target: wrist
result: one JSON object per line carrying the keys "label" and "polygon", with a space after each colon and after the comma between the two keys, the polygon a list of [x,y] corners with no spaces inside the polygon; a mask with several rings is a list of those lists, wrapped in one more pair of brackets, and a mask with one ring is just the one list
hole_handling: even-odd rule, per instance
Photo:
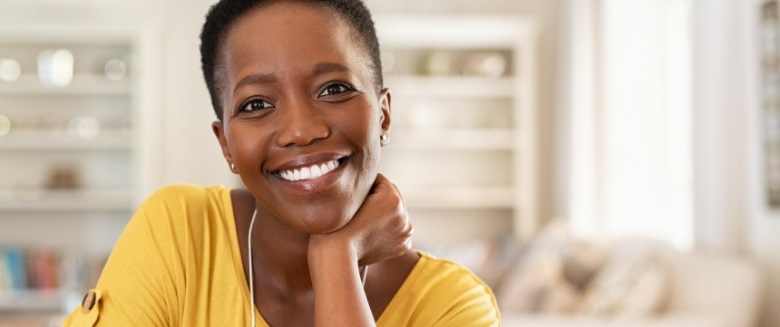
{"label": "wrist", "polygon": [[317,290],[326,284],[338,279],[345,280],[355,279],[359,281],[358,259],[354,247],[348,242],[341,240],[322,237],[318,235],[310,237],[308,252],[308,265],[313,285]]}
{"label": "wrist", "polygon": [[351,242],[349,240],[337,237],[333,237],[329,234],[314,234],[309,237],[308,257],[310,264],[322,261],[326,264],[329,262],[352,262],[356,264],[358,260],[357,253],[357,247]]}

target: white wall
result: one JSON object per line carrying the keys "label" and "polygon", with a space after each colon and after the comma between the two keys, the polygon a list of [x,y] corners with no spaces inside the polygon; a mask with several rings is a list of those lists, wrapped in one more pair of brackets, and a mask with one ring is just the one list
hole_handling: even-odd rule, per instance
{"label": "white wall", "polygon": [[758,54],[758,10],[761,0],[696,0],[694,10],[695,64],[695,140],[696,194],[696,232],[697,246],[704,250],[718,250],[751,256],[761,263],[765,269],[766,295],[761,327],[780,326],[780,256],[780,213],[768,209],[763,192],[763,153],[761,132],[763,128],[759,98],[760,88]]}
{"label": "white wall", "polygon": [[747,70],[750,66],[748,18],[748,8],[740,1],[721,0],[713,1],[695,1],[694,34],[694,85],[695,121],[694,126],[696,195],[695,200],[696,224],[696,240],[698,248],[735,252],[744,250],[745,227],[747,194],[746,174],[749,167],[745,165],[747,134],[746,116],[752,109],[746,101],[749,91],[746,82],[751,81]]}
{"label": "white wall", "polygon": [[161,117],[163,124],[163,144],[161,156],[163,166],[161,183],[193,183],[202,185],[219,184],[234,185],[237,180],[230,172],[223,158],[218,144],[211,130],[211,123],[216,120],[200,69],[199,36],[205,14],[213,1],[205,0],[196,1],[188,0],[166,1],[163,10],[164,22],[162,52],[162,107]]}

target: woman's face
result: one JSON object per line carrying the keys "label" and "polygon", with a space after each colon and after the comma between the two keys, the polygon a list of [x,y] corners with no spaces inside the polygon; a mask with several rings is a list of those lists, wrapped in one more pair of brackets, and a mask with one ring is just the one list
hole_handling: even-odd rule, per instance
{"label": "woman's face", "polygon": [[385,90],[377,93],[369,54],[349,23],[329,9],[293,2],[275,2],[254,9],[236,21],[225,37],[220,56],[224,74],[219,75],[224,112],[223,121],[213,125],[226,159],[234,164],[243,182],[267,212],[257,213],[273,215],[294,229],[308,233],[328,233],[345,225],[364,201],[376,177],[380,155],[380,135],[390,127],[390,94]]}

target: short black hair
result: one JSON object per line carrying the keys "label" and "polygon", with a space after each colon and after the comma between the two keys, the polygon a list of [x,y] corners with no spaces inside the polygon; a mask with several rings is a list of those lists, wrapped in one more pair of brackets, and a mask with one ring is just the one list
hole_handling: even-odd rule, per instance
{"label": "short black hair", "polygon": [[[219,49],[222,45],[222,40],[235,21],[252,9],[260,5],[281,0],[221,0],[212,6],[207,14],[200,37],[201,63],[205,81],[211,98],[213,108],[219,121],[223,120],[223,110],[220,98],[220,83],[217,74],[218,57]],[[379,44],[371,14],[362,0],[294,0],[298,2],[318,5],[334,10],[338,15],[346,19],[360,38],[371,59],[375,83],[378,89],[382,88],[383,82]]]}

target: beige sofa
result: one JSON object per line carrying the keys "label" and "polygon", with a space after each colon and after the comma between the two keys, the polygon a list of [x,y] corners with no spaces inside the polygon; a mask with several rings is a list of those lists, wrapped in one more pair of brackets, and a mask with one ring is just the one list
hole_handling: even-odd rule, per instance
{"label": "beige sofa", "polygon": [[[606,326],[657,327],[752,327],[756,325],[762,296],[762,275],[758,266],[748,259],[712,254],[687,254],[681,253],[659,243],[631,240],[626,240],[609,245],[610,257],[633,258],[641,256],[658,258],[664,271],[663,278],[654,277],[649,274],[634,280],[634,288],[646,288],[635,293],[633,301],[646,308],[625,315],[595,314],[575,310],[566,312],[520,312],[502,308],[502,321],[504,326],[562,327],[567,326],[585,327]],[[511,285],[503,285],[503,289],[495,290],[499,296],[499,305],[512,295]],[[658,301],[655,308],[650,308],[646,302],[648,297],[655,297]],[[663,284],[662,290],[648,291],[648,287],[655,287]],[[636,281],[643,278],[645,286],[635,286],[642,283]],[[607,285],[616,288],[615,284]],[[628,309],[625,305],[621,309]]]}

